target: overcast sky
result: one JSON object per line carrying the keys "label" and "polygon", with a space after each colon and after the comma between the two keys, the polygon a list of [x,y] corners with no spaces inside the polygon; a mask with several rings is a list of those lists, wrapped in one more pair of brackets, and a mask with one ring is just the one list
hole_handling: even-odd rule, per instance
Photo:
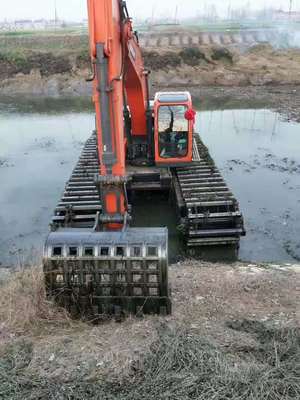
{"label": "overcast sky", "polygon": [[[127,0],[128,7],[131,15],[134,17],[150,17],[153,11],[155,16],[160,17],[165,16],[174,16],[176,5],[178,5],[178,16],[183,17],[194,16],[198,11],[203,11],[205,6],[207,7],[212,4],[216,5],[219,14],[226,14],[229,6],[236,7],[250,6],[252,9],[257,8],[262,8],[270,6],[275,7],[281,7],[287,11],[289,7],[289,0],[200,0]],[[8,19],[33,18],[54,18],[54,8],[55,0],[0,0],[0,20]],[[56,0],[57,6],[58,14],[61,19],[72,20],[80,20],[86,17],[86,0]],[[300,0],[293,0],[293,10],[300,10]]]}

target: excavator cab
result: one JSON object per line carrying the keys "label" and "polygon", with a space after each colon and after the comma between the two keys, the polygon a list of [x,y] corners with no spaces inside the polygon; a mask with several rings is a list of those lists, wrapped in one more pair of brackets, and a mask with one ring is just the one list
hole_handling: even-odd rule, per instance
{"label": "excavator cab", "polygon": [[154,121],[155,161],[156,165],[165,167],[191,164],[193,155],[193,129],[195,113],[192,107],[192,102],[190,92],[158,92],[155,97],[154,104]]}

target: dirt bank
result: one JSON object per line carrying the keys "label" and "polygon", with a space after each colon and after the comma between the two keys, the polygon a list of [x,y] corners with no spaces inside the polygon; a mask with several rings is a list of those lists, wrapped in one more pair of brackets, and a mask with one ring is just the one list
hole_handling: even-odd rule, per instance
{"label": "dirt bank", "polygon": [[110,320],[98,326],[91,326],[80,322],[70,321],[64,313],[45,301],[41,271],[35,268],[18,274],[0,288],[0,394],[3,399],[107,399],[211,399],[273,399],[294,399],[300,396],[299,367],[300,353],[299,286],[299,265],[250,265],[242,264],[226,265],[189,262],[170,267],[170,277],[173,296],[173,315],[165,318],[149,316],[142,319],[130,318],[120,324]]}
{"label": "dirt bank", "polygon": [[[208,46],[187,47],[180,49],[167,48],[154,50],[144,49],[145,65],[152,70],[152,86],[164,88],[172,87],[226,86],[224,87],[237,86],[292,85],[300,85],[300,50],[275,50],[269,45],[256,45],[245,52],[224,47]],[[90,94],[92,88],[84,80],[90,73],[89,57],[86,50],[81,50],[77,53],[73,51],[60,51],[60,53],[44,52],[37,50],[25,50],[21,53],[8,50],[0,52],[0,93],[5,94],[65,95]]]}
{"label": "dirt bank", "polygon": [[233,108],[238,109],[241,107],[246,108],[248,103],[249,108],[264,108],[276,110],[286,120],[288,120],[300,122],[300,87],[292,85],[268,85],[266,86],[229,87],[220,86],[208,87],[192,87],[189,89],[193,96],[203,102],[205,107],[209,108],[210,104],[214,104],[214,108],[227,109]]}
{"label": "dirt bank", "polygon": [[[300,51],[295,49],[291,50],[274,50],[271,45],[256,45],[244,52],[234,49],[229,49],[225,47],[186,48],[179,53],[181,60],[180,65],[172,68],[173,58],[172,53],[164,53],[165,63],[165,67],[157,68],[153,64],[152,68],[156,72],[154,80],[157,85],[168,85],[209,86],[252,86],[298,84],[300,83],[300,73],[299,69],[300,57]],[[151,60],[159,60],[160,57],[152,55]]]}
{"label": "dirt bank", "polygon": [[[234,98],[238,102],[256,99],[263,106],[276,109],[285,115],[287,119],[300,120],[299,110],[300,102],[300,49],[275,50],[268,44],[259,44],[242,51],[237,48],[217,46],[200,46],[176,48],[170,47],[161,48],[150,47],[143,49],[146,67],[152,70],[151,77],[152,92],[158,89],[162,90],[183,88],[188,89],[202,101],[210,98],[220,103],[225,102],[230,98]],[[37,96],[90,96],[92,91],[91,84],[84,80],[91,75],[90,63],[85,40],[78,41],[77,46],[71,45],[67,51],[65,46],[52,49],[55,42],[46,45],[48,39],[44,37],[38,47],[34,41],[30,50],[30,39],[21,44],[24,48],[17,47],[13,52],[10,46],[0,47],[0,95]],[[43,43],[46,50],[42,51],[41,47]]]}

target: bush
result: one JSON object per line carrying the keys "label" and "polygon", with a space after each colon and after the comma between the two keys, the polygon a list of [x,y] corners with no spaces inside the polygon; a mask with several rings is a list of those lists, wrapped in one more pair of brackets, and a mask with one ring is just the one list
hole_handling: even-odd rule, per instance
{"label": "bush", "polygon": [[155,71],[172,67],[175,68],[181,64],[181,60],[178,54],[173,52],[168,52],[161,54],[157,52],[154,51],[146,52],[144,50],[143,55],[146,68],[148,68]]}
{"label": "bush", "polygon": [[226,48],[224,48],[220,47],[222,48],[217,48],[213,49],[211,58],[216,61],[220,61],[226,64],[228,64],[232,65],[233,63],[233,54]]}
{"label": "bush", "polygon": [[206,63],[206,58],[203,52],[199,51],[201,50],[197,48],[184,48],[179,54],[185,64],[192,66],[196,66],[200,64],[201,61],[205,61]]}
{"label": "bush", "polygon": [[68,58],[63,56],[55,56],[51,53],[47,52],[36,52],[38,53],[30,52],[2,52],[0,55],[0,76],[3,78],[8,78],[18,73],[29,74],[32,69],[36,69],[40,70],[42,76],[49,76],[53,74],[60,73],[70,72],[72,70],[72,66]]}
{"label": "bush", "polygon": [[1,330],[5,332],[11,333],[15,336],[25,334],[44,323],[59,321],[64,322],[68,321],[67,313],[63,310],[58,308],[46,299],[43,273],[42,268],[35,267],[13,274],[5,284],[0,287],[0,322]]}

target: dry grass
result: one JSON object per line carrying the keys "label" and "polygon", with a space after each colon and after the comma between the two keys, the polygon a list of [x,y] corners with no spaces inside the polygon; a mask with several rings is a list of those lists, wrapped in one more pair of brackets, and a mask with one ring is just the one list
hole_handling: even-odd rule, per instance
{"label": "dry grass", "polygon": [[298,305],[299,273],[290,268],[284,269],[249,267],[242,264],[230,265],[188,263],[169,268],[173,292],[173,315],[165,318],[150,316],[143,319],[129,318],[121,324],[111,321],[95,326],[69,320],[67,315],[46,300],[43,284],[43,276],[40,268],[29,269],[16,274],[0,289],[0,327],[4,341],[0,339],[0,398],[6,400],[90,400],[137,400],[142,398],[146,400],[205,400],[294,400],[300,398],[300,338]]}
{"label": "dry grass", "polygon": [[130,366],[130,373],[126,379],[111,381],[96,375],[88,378],[82,373],[82,368],[75,369],[72,377],[65,381],[59,376],[54,377],[44,376],[32,371],[31,365],[34,354],[32,342],[20,342],[6,348],[0,359],[0,398],[4,400],[21,400],[25,399],[38,400],[80,400],[84,399],[131,400],[193,400],[295,400],[300,398],[300,329],[276,329],[251,321],[238,321],[232,329],[246,330],[253,335],[257,342],[255,346],[249,347],[242,352],[233,347],[229,349],[222,348],[209,339],[191,332],[183,327],[173,329],[163,326],[158,330],[159,337],[153,344],[143,359],[138,360]]}
{"label": "dry grass", "polygon": [[45,324],[66,323],[70,321],[67,314],[64,310],[58,308],[46,299],[42,268],[33,266],[33,268],[25,269],[12,275],[6,283],[0,287],[0,339],[6,336],[17,336],[31,332]]}

